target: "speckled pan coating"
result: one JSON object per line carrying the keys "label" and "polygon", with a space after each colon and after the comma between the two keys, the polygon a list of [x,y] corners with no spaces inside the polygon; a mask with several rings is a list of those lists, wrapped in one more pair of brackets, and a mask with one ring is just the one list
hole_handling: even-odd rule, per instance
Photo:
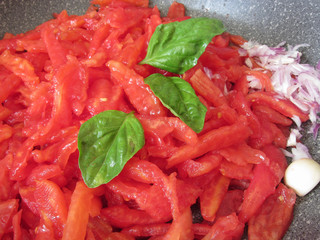
{"label": "speckled pan coating", "polygon": [[[201,1],[193,0],[179,0],[187,6],[187,13],[193,17],[200,16],[209,16],[218,18],[224,21],[225,25],[229,32],[242,35],[248,39],[253,39],[265,44],[274,45],[286,40],[288,44],[294,45],[303,43],[307,43],[311,47],[303,49],[304,56],[303,61],[316,65],[320,59],[320,0],[233,0],[205,0]],[[69,14],[83,14],[89,4],[89,0],[0,0],[0,38],[6,32],[18,33],[27,31],[47,20],[51,18],[53,12],[59,12],[64,9],[68,10]],[[320,239],[320,187],[318,186],[315,190],[303,198],[299,198],[295,210],[293,223],[290,227],[288,232],[284,238],[286,240],[313,240]],[[309,147],[314,158],[320,163],[320,137],[316,141],[309,135],[304,140]],[[151,0],[151,5],[157,5],[161,10],[164,15],[172,1],[162,0]]]}

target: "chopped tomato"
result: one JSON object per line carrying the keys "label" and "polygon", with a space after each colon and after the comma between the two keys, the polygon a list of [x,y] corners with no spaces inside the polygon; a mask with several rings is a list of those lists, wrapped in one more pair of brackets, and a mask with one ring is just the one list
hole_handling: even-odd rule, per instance
{"label": "chopped tomato", "polygon": [[202,193],[200,196],[200,202],[201,214],[205,220],[212,222],[215,220],[216,214],[224,197],[227,192],[230,183],[230,179],[222,175],[218,174],[215,178],[206,188]]}
{"label": "chopped tomato", "polygon": [[131,102],[139,113],[142,114],[158,116],[164,116],[166,112],[159,99],[153,94],[148,85],[144,83],[143,78],[130,69],[120,62],[111,61],[107,63],[113,78],[116,83],[122,86],[128,97]]}
{"label": "chopped tomato", "polygon": [[240,117],[236,123],[230,126],[225,126],[211,131],[199,137],[199,141],[194,145],[186,145],[179,148],[177,152],[173,154],[173,156],[168,159],[168,168],[171,167],[188,159],[198,157],[210,151],[217,150],[222,148],[231,146],[248,138],[250,131],[248,125],[247,127],[247,122],[244,118]]}
{"label": "chopped tomato", "polygon": [[6,201],[0,202],[0,236],[2,239],[2,236],[6,233],[10,231],[10,227],[12,226],[12,222],[13,218],[17,212],[18,210],[19,203],[17,199],[11,199]]}
{"label": "chopped tomato", "polygon": [[244,199],[242,204],[240,208],[239,217],[240,221],[245,223],[253,216],[255,215],[267,197],[274,193],[276,186],[278,183],[275,177],[269,167],[263,163],[255,166],[253,173],[253,178],[249,186],[244,193]]}
{"label": "chopped tomato", "polygon": [[290,224],[292,220],[293,216],[293,207],[295,203],[296,199],[296,195],[292,189],[289,189],[284,185],[281,182],[277,188],[275,193],[266,199],[261,208],[259,212],[254,217],[249,220],[248,234],[249,238],[253,240],[257,239],[261,240],[266,239],[270,239],[275,240],[282,239]]}
{"label": "chopped tomato", "polygon": [[175,1],[170,5],[168,12],[167,17],[172,19],[176,19],[183,18],[185,15],[185,6],[181,3],[179,3]]}
{"label": "chopped tomato", "polygon": [[92,201],[93,195],[90,189],[82,182],[77,182],[75,189],[71,197],[71,201],[65,226],[64,225],[63,235],[62,239],[85,239],[86,233],[86,228],[89,220],[90,202]]}
{"label": "chopped tomato", "polygon": [[244,224],[240,222],[236,214],[234,213],[233,213],[229,215],[218,219],[211,228],[210,231],[206,234],[204,238],[201,239],[205,240],[218,240],[236,239],[240,239],[243,233],[244,229]]}

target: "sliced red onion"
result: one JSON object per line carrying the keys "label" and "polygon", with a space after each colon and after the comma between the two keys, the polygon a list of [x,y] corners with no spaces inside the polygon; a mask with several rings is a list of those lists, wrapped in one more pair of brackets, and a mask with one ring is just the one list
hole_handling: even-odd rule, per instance
{"label": "sliced red onion", "polygon": [[292,160],[297,160],[303,158],[310,158],[312,159],[311,155],[310,155],[307,147],[303,144],[299,142],[296,145],[296,147],[291,149],[293,156]]}
{"label": "sliced red onion", "polygon": [[[315,68],[307,64],[300,64],[300,58],[302,53],[297,50],[302,47],[307,47],[310,45],[304,44],[284,47],[285,42],[280,43],[275,47],[269,47],[265,45],[261,45],[253,41],[249,41],[241,46],[246,50],[249,57],[253,57],[257,63],[266,69],[270,70],[273,74],[271,78],[272,84],[274,89],[280,96],[288,99],[305,113],[309,114],[309,119],[311,122],[311,128],[308,130],[316,137],[320,127],[318,114],[320,111],[320,61]],[[306,147],[297,142],[301,136],[300,131],[301,120],[296,116],[292,117],[298,128],[296,129],[292,129],[288,142],[288,146],[295,146],[297,147],[292,149],[293,155],[300,154],[301,151],[309,154]],[[259,79],[252,79],[248,78],[249,85],[253,90],[258,88],[259,84],[255,81]],[[252,64],[247,64],[248,67],[252,68]],[[243,55],[245,55],[242,50],[241,49]]]}
{"label": "sliced red onion", "polygon": [[292,147],[296,146],[296,145],[298,141],[302,136],[299,130],[297,129],[291,129],[291,131],[289,137],[287,141],[287,147]]}

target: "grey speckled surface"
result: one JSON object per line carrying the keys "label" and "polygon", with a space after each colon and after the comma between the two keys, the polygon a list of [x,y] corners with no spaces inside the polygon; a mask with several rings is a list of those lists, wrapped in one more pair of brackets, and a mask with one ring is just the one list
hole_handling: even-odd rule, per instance
{"label": "grey speckled surface", "polygon": [[[204,0],[200,1],[192,0],[179,0],[187,6],[188,12],[192,16],[209,16],[218,18],[223,20],[229,32],[243,35],[245,38],[257,40],[261,43],[271,45],[275,45],[285,40],[292,45],[303,43],[308,43],[311,47],[303,49],[304,56],[303,61],[316,65],[320,57],[320,0],[217,0]],[[68,10],[69,14],[80,14],[84,13],[89,4],[89,0],[7,0],[0,0],[0,38],[7,31],[15,34],[29,30],[43,22],[51,18],[53,12],[59,12],[64,9]],[[315,190],[303,198],[298,198],[297,204],[295,209],[293,222],[284,240],[299,240],[320,239],[320,185]],[[309,136],[304,138],[314,158],[320,162],[320,137],[316,141]],[[157,4],[161,10],[165,13],[172,0],[151,0],[151,5]]]}

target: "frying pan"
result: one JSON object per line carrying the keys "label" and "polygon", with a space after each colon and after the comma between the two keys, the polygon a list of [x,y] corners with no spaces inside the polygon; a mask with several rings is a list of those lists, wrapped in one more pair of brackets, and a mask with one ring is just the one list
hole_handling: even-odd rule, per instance
{"label": "frying pan", "polygon": [[[219,18],[223,21],[228,32],[235,34],[239,34],[248,39],[256,40],[260,43],[273,46],[285,41],[291,45],[306,43],[311,46],[302,50],[303,53],[302,62],[311,64],[315,66],[320,59],[320,0],[314,0],[201,0],[179,0],[179,2],[184,3],[187,8],[187,14],[191,16],[203,16]],[[17,34],[31,29],[52,17],[52,12],[59,12],[65,8],[69,14],[83,14],[89,5],[89,0],[0,0],[0,38],[6,32]],[[313,190],[313,191],[303,198],[297,198],[297,203],[295,207],[293,221],[284,239],[289,240],[320,239],[320,185]],[[315,139],[305,131],[305,136],[302,140],[309,148],[310,152],[314,159],[320,162],[320,137]],[[157,5],[164,16],[173,0],[150,0],[150,6]]]}

